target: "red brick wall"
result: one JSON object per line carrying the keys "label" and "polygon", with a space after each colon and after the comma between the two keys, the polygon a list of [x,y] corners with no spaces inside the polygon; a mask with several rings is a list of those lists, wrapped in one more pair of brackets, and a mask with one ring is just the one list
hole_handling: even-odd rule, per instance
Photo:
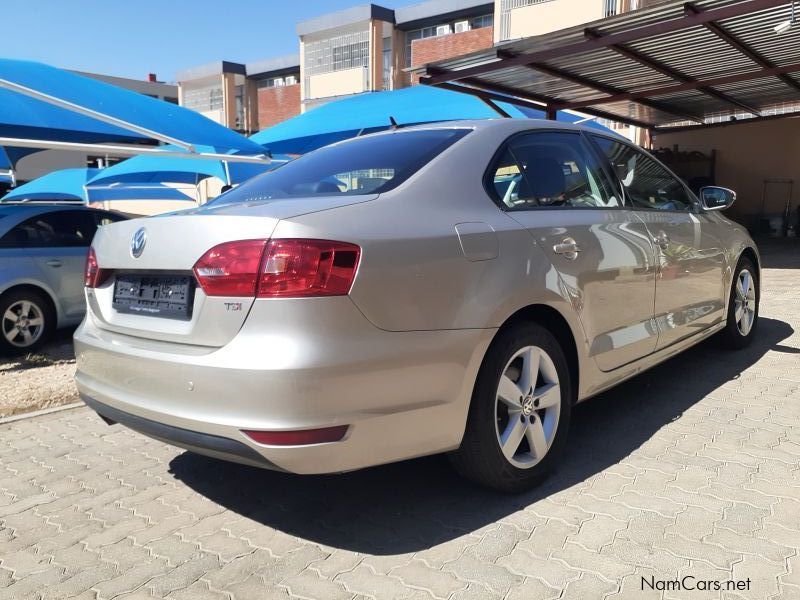
{"label": "red brick wall", "polygon": [[260,130],[284,121],[300,113],[300,83],[296,84],[278,87],[262,88],[258,90],[258,124]]}
{"label": "red brick wall", "polygon": [[[415,67],[432,62],[462,55],[478,50],[493,47],[493,27],[484,27],[465,32],[413,40],[411,47],[411,66]],[[417,83],[418,76],[414,75],[412,83]]]}

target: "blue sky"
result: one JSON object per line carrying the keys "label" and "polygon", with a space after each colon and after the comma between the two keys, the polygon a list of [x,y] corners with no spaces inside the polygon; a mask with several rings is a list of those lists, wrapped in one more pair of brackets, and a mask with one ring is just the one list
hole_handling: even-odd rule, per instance
{"label": "blue sky", "polygon": [[[60,67],[140,79],[155,71],[162,80],[173,81],[177,70],[220,60],[247,62],[298,52],[295,26],[298,21],[363,3],[364,0],[19,0],[3,4],[0,56],[41,61]],[[386,0],[378,3],[389,8],[414,4],[417,0]]]}

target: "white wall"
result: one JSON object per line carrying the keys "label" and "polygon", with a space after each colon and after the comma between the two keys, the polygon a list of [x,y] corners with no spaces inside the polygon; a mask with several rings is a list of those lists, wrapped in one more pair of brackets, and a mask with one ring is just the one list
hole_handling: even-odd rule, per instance
{"label": "white wall", "polygon": [[[680,150],[698,150],[706,153],[716,149],[716,184],[737,191],[737,201],[727,214],[749,226],[753,218],[760,211],[765,179],[793,179],[792,207],[797,207],[800,202],[800,117],[748,123],[744,121],[736,124],[674,133],[659,133],[652,142],[652,148],[672,147],[677,143]],[[772,187],[770,191],[773,206],[778,203],[780,190]],[[773,207],[768,212],[776,212]]]}

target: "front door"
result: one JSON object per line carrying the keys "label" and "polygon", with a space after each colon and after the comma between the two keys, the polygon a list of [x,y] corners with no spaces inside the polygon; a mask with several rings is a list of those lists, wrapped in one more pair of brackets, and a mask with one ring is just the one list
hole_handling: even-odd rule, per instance
{"label": "front door", "polygon": [[703,330],[724,318],[723,270],[725,265],[723,247],[712,216],[703,213],[698,202],[684,184],[665,167],[651,157],[633,146],[596,135],[596,140],[610,161],[625,189],[626,198],[636,210],[637,215],[644,221],[655,245],[658,267],[656,290],[655,315],[659,330],[658,349],[663,348]]}
{"label": "front door", "polygon": [[600,369],[608,371],[652,353],[656,348],[657,332],[653,319],[656,265],[653,245],[645,224],[624,206],[621,195],[615,188],[582,134],[575,132],[546,132],[538,131],[515,136],[507,144],[490,172],[497,200],[509,215],[529,230],[537,244],[543,249],[559,276],[562,286],[580,317],[593,358]]}

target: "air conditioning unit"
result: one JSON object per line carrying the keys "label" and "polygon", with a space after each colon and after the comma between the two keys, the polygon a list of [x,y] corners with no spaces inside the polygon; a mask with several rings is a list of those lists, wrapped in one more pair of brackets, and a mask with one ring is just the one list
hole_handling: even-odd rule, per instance
{"label": "air conditioning unit", "polygon": [[297,78],[296,76],[290,75],[285,77],[285,84],[288,85],[293,85],[298,83]]}
{"label": "air conditioning unit", "polygon": [[468,20],[458,21],[454,23],[454,29],[455,33],[460,33],[465,32],[470,30],[470,24]]}
{"label": "air conditioning unit", "polygon": [[440,25],[436,27],[436,36],[442,36],[447,35],[451,33],[451,28],[449,24],[445,24],[447,25]]}

